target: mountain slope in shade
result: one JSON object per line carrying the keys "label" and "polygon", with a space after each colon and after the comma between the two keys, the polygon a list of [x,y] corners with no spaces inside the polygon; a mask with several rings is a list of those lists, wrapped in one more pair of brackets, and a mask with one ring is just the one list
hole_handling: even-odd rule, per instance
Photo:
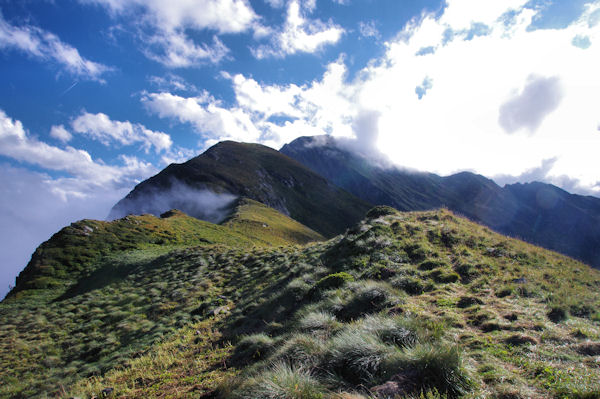
{"label": "mountain slope in shade", "polygon": [[553,185],[540,183],[516,184],[501,187],[491,180],[476,174],[465,172],[445,177],[429,173],[415,172],[392,167],[388,168],[380,167],[377,163],[346,149],[330,136],[300,137],[282,147],[281,152],[297,160],[342,188],[361,198],[374,204],[389,205],[401,210],[424,210],[445,206],[502,233],[521,238],[535,244],[572,256],[596,267],[600,267],[600,199],[571,194]]}
{"label": "mountain slope in shade", "polygon": [[[303,165],[273,149],[261,145],[225,141],[217,144],[202,154],[182,164],[172,164],[155,176],[139,184],[123,199],[114,206],[109,217],[114,218],[128,214],[157,213],[175,206],[193,216],[216,222],[220,221],[219,217],[237,196],[244,196],[269,206],[292,218],[325,236],[331,236],[341,233],[344,229],[360,220],[370,205],[336,186]],[[205,211],[209,208],[211,211],[208,218]],[[199,205],[194,202],[200,197]]]}

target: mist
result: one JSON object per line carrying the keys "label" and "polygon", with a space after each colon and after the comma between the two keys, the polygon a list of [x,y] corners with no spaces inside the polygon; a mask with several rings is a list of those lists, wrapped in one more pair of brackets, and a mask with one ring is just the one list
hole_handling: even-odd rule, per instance
{"label": "mist", "polygon": [[[0,221],[0,300],[9,292],[9,286],[14,286],[16,276],[28,263],[34,250],[43,242],[49,239],[52,235],[71,223],[85,218],[102,220],[116,201],[127,193],[127,188],[102,187],[91,184],[82,186],[75,180],[64,179],[59,181],[53,180],[47,175],[4,164],[0,168]],[[67,187],[70,191],[64,192]]]}
{"label": "mist", "polygon": [[219,223],[227,217],[233,203],[238,197],[228,193],[216,193],[208,189],[198,189],[176,180],[172,180],[169,188],[148,190],[135,198],[126,198],[120,201],[111,211],[107,220],[114,220],[132,214],[151,214],[157,216],[172,209],[177,209],[193,217],[213,223]]}

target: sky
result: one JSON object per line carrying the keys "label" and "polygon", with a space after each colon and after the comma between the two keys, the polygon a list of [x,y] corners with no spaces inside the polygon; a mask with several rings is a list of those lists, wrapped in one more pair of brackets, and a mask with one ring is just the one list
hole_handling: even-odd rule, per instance
{"label": "sky", "polygon": [[398,166],[446,175],[467,170],[492,178],[500,184],[540,180],[579,194],[600,196],[600,31],[600,0],[169,0],[0,0],[0,296],[4,295],[37,246],[65,225],[83,218],[105,219],[111,207],[137,184],[172,163],[186,161],[222,139],[260,143],[277,148],[299,136],[327,134],[356,140],[357,148],[381,151]]}

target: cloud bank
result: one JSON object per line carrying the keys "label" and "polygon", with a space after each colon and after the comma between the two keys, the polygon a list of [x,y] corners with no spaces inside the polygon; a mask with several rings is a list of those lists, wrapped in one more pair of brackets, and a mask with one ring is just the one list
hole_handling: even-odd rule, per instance
{"label": "cloud bank", "polygon": [[108,217],[110,221],[131,214],[142,214],[146,213],[159,216],[163,213],[172,209],[178,209],[193,217],[214,223],[218,223],[224,220],[230,210],[231,205],[238,197],[227,193],[219,194],[207,189],[200,189],[191,187],[181,182],[175,180],[170,183],[169,189],[155,190],[133,200],[129,199],[116,205],[111,211]]}

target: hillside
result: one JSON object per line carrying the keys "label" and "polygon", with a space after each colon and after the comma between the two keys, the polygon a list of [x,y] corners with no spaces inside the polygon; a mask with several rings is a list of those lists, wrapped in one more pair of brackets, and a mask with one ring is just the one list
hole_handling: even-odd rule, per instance
{"label": "hillside", "polygon": [[67,295],[44,302],[41,293],[34,302],[26,296],[13,297],[0,303],[0,397],[39,397],[45,393],[62,397],[107,397],[333,398],[406,397],[423,393],[423,397],[570,398],[597,398],[600,394],[600,370],[596,365],[600,350],[600,273],[571,259],[495,233],[445,210],[405,213],[379,206],[343,235],[329,241],[299,246],[252,246],[249,241],[228,241],[224,236],[218,245],[203,245],[160,250],[154,247],[117,253],[105,259],[102,267],[125,271],[99,286],[85,279]]}
{"label": "hillside", "polygon": [[497,231],[568,255],[596,267],[600,267],[600,199],[571,194],[553,185],[540,183],[516,184],[501,187],[491,180],[476,174],[465,172],[445,177],[433,174],[405,170],[390,166],[382,167],[376,161],[359,155],[345,148],[333,138],[328,136],[302,137],[282,147],[281,152],[291,157],[358,197],[375,205],[388,205],[404,211],[423,210],[446,207],[492,228]]}
{"label": "hillside", "polygon": [[[0,397],[26,397],[43,392],[55,392],[58,383],[66,384],[78,376],[106,371],[148,348],[164,336],[187,324],[193,318],[194,310],[191,305],[197,306],[206,295],[210,296],[210,277],[205,276],[192,295],[178,286],[190,288],[190,281],[177,281],[177,272],[171,276],[170,253],[180,248],[205,248],[210,252],[219,252],[221,248],[249,249],[283,245],[292,246],[323,239],[320,235],[282,214],[257,202],[242,198],[236,202],[226,223],[218,225],[196,219],[176,210],[167,211],[159,218],[150,215],[130,216],[110,222],[83,220],[62,229],[36,250],[27,266],[19,275],[16,286],[0,305],[0,328],[2,332],[0,375],[4,386],[10,387],[10,395],[0,389]],[[112,299],[105,299],[104,295],[113,295]],[[180,296],[186,294],[182,304]]]}
{"label": "hillside", "polygon": [[[123,199],[113,207],[110,217],[115,218],[130,214],[151,213],[156,214],[175,206],[193,216],[212,221],[220,221],[213,211],[208,216],[201,211],[212,205],[216,210],[230,206],[230,202],[237,196],[247,197],[277,210],[325,236],[330,237],[340,233],[346,228],[360,220],[370,205],[332,184],[306,167],[273,149],[261,145],[225,141],[215,145],[202,154],[182,164],[172,164],[155,176],[139,184]],[[203,201],[200,207],[195,204],[196,199],[206,197],[221,204],[214,205],[208,201]]]}

